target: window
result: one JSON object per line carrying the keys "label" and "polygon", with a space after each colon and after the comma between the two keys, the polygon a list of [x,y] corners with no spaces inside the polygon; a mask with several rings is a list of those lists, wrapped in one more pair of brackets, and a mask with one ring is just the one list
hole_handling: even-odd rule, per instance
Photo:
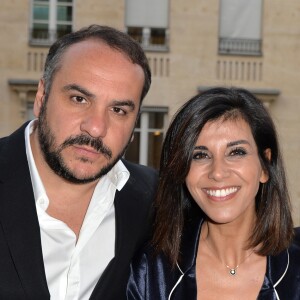
{"label": "window", "polygon": [[26,120],[32,120],[36,118],[33,112],[33,102],[27,102],[26,113]]}
{"label": "window", "polygon": [[58,38],[72,31],[73,7],[73,0],[32,0],[32,19],[30,33],[30,43],[34,45],[45,45],[47,46],[51,44]]}
{"label": "window", "polygon": [[168,0],[126,0],[125,19],[127,33],[139,42],[145,50],[152,51],[168,51]]}
{"label": "window", "polygon": [[240,55],[261,55],[261,29],[262,7],[262,0],[220,0],[219,49],[219,54]]}
{"label": "window", "polygon": [[142,107],[141,114],[136,127],[134,134],[134,139],[130,144],[125,154],[125,158],[130,161],[141,164],[146,165],[159,169],[160,157],[161,149],[164,136],[164,130],[167,124],[167,115],[168,109],[164,107]]}

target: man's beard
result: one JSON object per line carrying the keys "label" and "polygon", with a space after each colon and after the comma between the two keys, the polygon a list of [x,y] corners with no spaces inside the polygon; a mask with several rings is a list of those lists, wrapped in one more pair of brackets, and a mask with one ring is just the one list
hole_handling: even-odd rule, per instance
{"label": "man's beard", "polygon": [[[81,184],[92,182],[100,178],[109,172],[125,152],[131,140],[129,140],[123,150],[110,162],[99,170],[99,172],[93,175],[82,178],[78,178],[67,166],[61,154],[62,150],[72,145],[86,145],[101,153],[108,159],[112,159],[112,151],[108,147],[104,145],[101,139],[93,138],[87,135],[83,134],[75,136],[72,136],[67,139],[59,146],[55,150],[55,137],[48,124],[46,118],[46,111],[47,99],[45,98],[43,103],[41,109],[37,126],[39,143],[45,160],[51,169],[59,176],[72,183]],[[81,162],[90,163],[86,158],[81,158]]]}

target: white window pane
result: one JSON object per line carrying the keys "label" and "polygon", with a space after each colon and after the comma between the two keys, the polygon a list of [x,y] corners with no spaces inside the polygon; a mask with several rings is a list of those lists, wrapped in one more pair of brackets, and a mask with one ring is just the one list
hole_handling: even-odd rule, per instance
{"label": "white window pane", "polygon": [[33,111],[33,103],[29,102],[31,103],[27,103],[27,120],[31,120],[35,119],[35,117]]}
{"label": "white window pane", "polygon": [[73,0],[34,0],[32,7],[32,19],[30,37],[30,44],[35,45],[50,45],[58,38],[68,33],[72,32],[73,8]]}
{"label": "white window pane", "polygon": [[66,34],[70,33],[72,30],[72,26],[70,25],[57,25],[57,29],[56,34],[58,39],[59,38]]}
{"label": "white window pane", "polygon": [[125,21],[127,27],[145,27],[168,28],[168,0],[126,0]]}
{"label": "white window pane", "polygon": [[72,21],[72,7],[70,6],[58,6],[57,9],[57,21]]}
{"label": "white window pane", "polygon": [[220,37],[231,38],[259,39],[261,38],[261,26],[262,0],[220,0]]}
{"label": "white window pane", "polygon": [[48,39],[49,35],[49,31],[48,24],[46,24],[34,23],[33,25],[32,34],[32,38],[37,39]]}
{"label": "white window pane", "polygon": [[163,141],[164,133],[164,129],[166,126],[166,113],[163,108],[163,111],[154,111],[152,107],[150,107],[147,112],[144,108],[139,119],[135,130],[134,137],[133,141],[129,145],[127,149],[125,154],[125,158],[130,161],[157,168],[159,167],[160,159],[160,155]]}
{"label": "white window pane", "polygon": [[38,5],[34,5],[33,14],[34,21],[35,20],[48,20],[49,16],[49,7],[47,6]]}

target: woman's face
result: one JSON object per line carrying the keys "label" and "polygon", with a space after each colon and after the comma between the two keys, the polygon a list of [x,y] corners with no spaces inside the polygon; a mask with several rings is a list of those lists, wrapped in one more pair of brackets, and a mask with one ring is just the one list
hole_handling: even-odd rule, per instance
{"label": "woman's face", "polygon": [[220,224],[229,223],[242,218],[247,218],[252,219],[255,215],[255,197],[258,191],[260,182],[264,183],[268,180],[268,176],[262,167],[259,158],[256,144],[249,126],[242,118],[225,121],[222,119],[206,123],[198,137],[193,153],[193,157],[188,175],[186,179],[186,184],[189,191],[197,203],[207,216],[213,221]]}

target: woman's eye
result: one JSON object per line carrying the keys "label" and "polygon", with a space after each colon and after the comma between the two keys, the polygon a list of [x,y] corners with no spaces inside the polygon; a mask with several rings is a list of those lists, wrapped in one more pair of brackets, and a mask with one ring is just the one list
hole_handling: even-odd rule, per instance
{"label": "woman's eye", "polygon": [[209,153],[203,152],[195,152],[193,155],[193,159],[195,160],[208,159],[210,158],[208,154]]}
{"label": "woman's eye", "polygon": [[243,156],[247,154],[247,151],[245,149],[241,148],[237,148],[232,150],[231,150],[229,154],[229,156]]}

